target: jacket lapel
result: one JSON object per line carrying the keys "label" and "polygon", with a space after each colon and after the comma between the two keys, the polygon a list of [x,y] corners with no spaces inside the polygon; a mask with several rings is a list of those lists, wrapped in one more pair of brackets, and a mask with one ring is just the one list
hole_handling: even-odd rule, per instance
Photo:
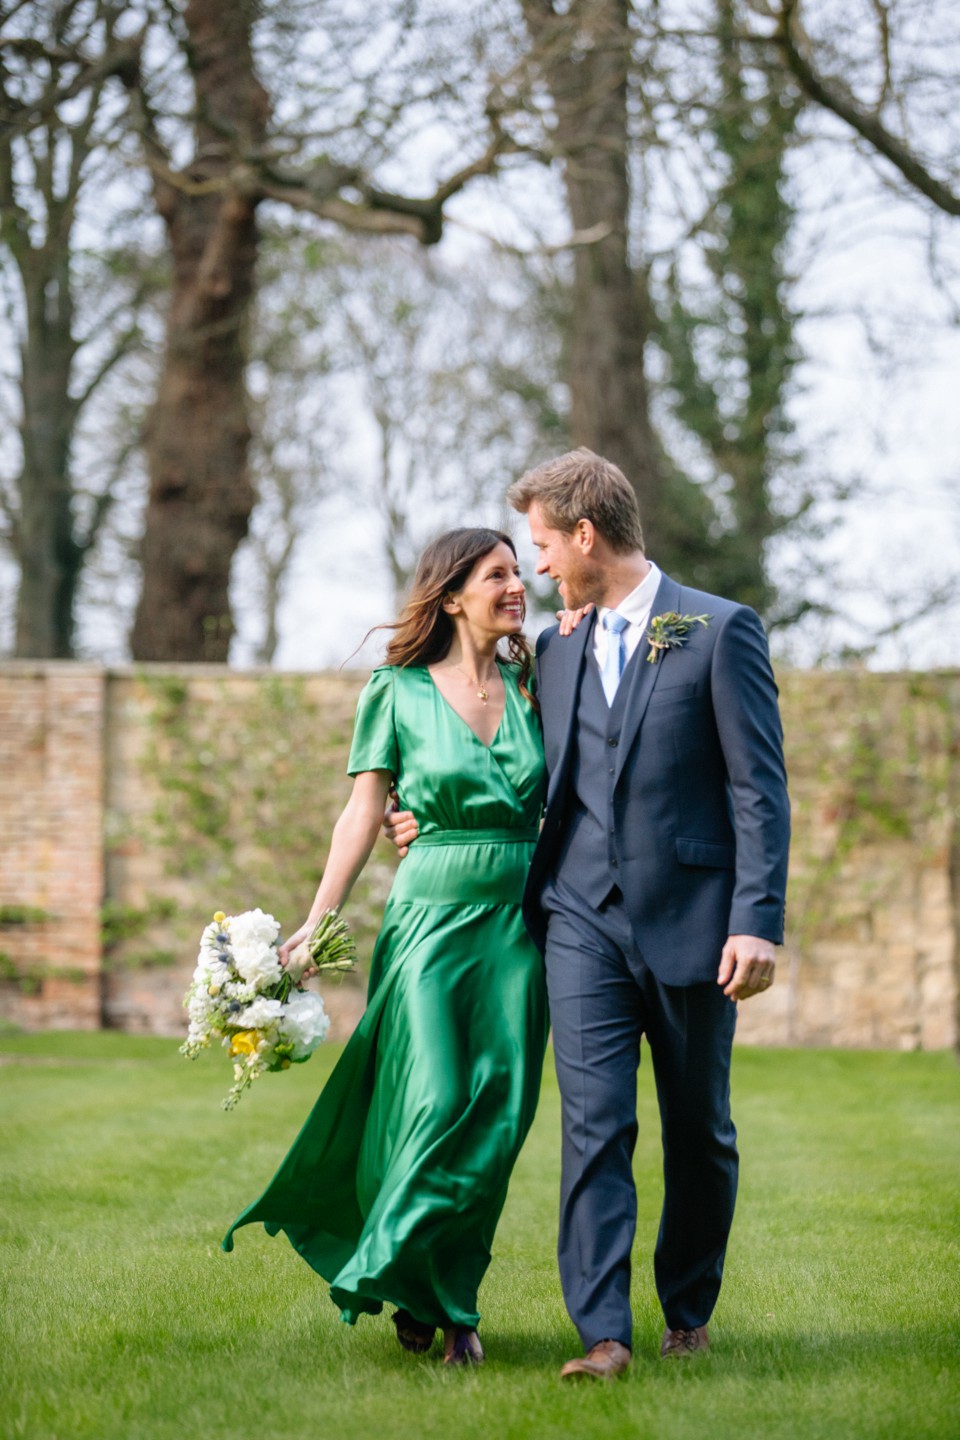
{"label": "jacket lapel", "polygon": [[[617,782],[641,727],[646,709],[660,674],[662,657],[655,663],[648,663],[646,657],[649,650],[648,642],[642,638],[630,676],[618,749],[615,780]],[[657,591],[647,624],[660,614],[678,609],[682,587],[664,574]]]}
{"label": "jacket lapel", "polygon": [[562,664],[557,666],[557,673],[550,686],[549,695],[545,694],[541,697],[549,707],[551,731],[560,739],[557,762],[552,768],[546,804],[550,804],[568,764],[575,731],[576,712],[579,696],[580,684],[588,648],[592,643],[596,618],[595,609],[588,620],[582,623],[571,636],[553,641],[558,648],[558,660],[562,655]]}

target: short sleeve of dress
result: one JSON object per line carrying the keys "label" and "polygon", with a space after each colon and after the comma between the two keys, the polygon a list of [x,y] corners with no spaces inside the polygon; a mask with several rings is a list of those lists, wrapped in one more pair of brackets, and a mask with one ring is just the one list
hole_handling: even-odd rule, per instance
{"label": "short sleeve of dress", "polygon": [[395,683],[392,667],[381,667],[374,671],[359,697],[347,772],[351,777],[365,771],[386,770],[396,777],[399,767],[399,753],[395,728],[394,697]]}

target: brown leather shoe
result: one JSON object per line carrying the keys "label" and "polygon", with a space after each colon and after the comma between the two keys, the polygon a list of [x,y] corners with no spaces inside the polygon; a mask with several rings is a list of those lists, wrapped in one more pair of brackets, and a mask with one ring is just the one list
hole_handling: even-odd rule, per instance
{"label": "brown leather shoe", "polygon": [[709,1337],[706,1325],[689,1329],[664,1329],[660,1350],[660,1358],[679,1358],[709,1349]]}
{"label": "brown leather shoe", "polygon": [[601,1379],[611,1379],[623,1373],[631,1363],[632,1356],[629,1348],[611,1338],[597,1343],[583,1356],[568,1361],[561,1369],[561,1378],[572,1378],[587,1377]]}

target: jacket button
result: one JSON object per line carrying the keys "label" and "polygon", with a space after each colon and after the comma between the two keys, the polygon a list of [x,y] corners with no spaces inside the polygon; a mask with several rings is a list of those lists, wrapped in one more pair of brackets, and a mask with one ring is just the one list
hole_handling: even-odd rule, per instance
{"label": "jacket button", "polygon": [[610,863],[612,868],[618,868],[618,860],[615,858],[613,858]]}
{"label": "jacket button", "polygon": [[609,746],[614,747],[618,746],[618,739],[614,737],[608,737],[607,742]]}

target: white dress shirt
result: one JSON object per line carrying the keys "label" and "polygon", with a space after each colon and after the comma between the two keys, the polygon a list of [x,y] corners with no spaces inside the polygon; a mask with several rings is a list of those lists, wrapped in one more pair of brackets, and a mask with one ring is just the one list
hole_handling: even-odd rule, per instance
{"label": "white dress shirt", "polygon": [[650,569],[642,582],[615,607],[599,607],[594,633],[594,655],[602,672],[607,649],[612,637],[603,625],[603,619],[613,609],[629,622],[622,633],[625,649],[624,669],[641,641],[648,622],[662,574],[657,566],[650,560]]}

